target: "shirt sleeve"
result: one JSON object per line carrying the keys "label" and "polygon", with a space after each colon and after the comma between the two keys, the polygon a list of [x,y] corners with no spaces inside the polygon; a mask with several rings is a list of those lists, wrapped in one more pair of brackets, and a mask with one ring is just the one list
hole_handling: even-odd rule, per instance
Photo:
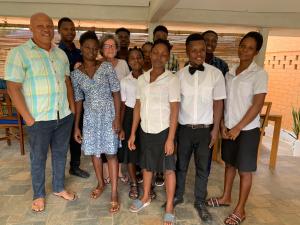
{"label": "shirt sleeve", "polygon": [[121,100],[122,102],[126,102],[126,82],[125,78],[123,78],[120,83],[121,89]]}
{"label": "shirt sleeve", "polygon": [[25,78],[26,70],[23,60],[21,56],[18,48],[13,48],[9,53],[6,60],[5,67],[5,76],[4,78],[5,80],[19,83],[23,83],[23,82]]}
{"label": "shirt sleeve", "polygon": [[117,77],[117,75],[116,71],[115,71],[110,63],[107,63],[107,74],[108,80],[110,87],[111,92],[116,92],[120,91],[120,83]]}
{"label": "shirt sleeve", "polygon": [[216,77],[216,81],[214,86],[213,89],[213,98],[214,100],[218,100],[225,99],[226,98],[226,94],[225,81],[224,77],[220,70],[216,70],[215,72]]}
{"label": "shirt sleeve", "polygon": [[256,78],[254,82],[254,88],[253,86],[254,95],[263,93],[267,93],[268,85],[268,76],[266,72],[262,69],[261,71],[256,74]]}
{"label": "shirt sleeve", "polygon": [[77,102],[83,100],[84,100],[84,93],[80,86],[79,81],[77,74],[77,71],[75,70],[70,74],[72,75],[70,75],[73,88],[75,102]]}
{"label": "shirt sleeve", "polygon": [[169,102],[180,102],[180,83],[178,77],[179,76],[174,75],[173,76],[170,82],[169,87]]}

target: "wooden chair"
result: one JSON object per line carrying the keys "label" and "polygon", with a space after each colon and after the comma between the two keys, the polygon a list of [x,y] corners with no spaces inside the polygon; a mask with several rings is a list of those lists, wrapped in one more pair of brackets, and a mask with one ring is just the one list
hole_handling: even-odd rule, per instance
{"label": "wooden chair", "polygon": [[267,127],[268,123],[268,121],[272,104],[272,102],[264,102],[264,104],[260,114],[260,139],[258,149],[258,160],[260,155],[261,150],[262,140],[265,133],[265,128]]}
{"label": "wooden chair", "polygon": [[24,137],[23,124],[24,124],[21,116],[16,110],[13,106],[10,98],[7,92],[7,90],[0,90],[0,128],[6,129],[5,130],[5,135],[4,137],[0,137],[0,140],[6,140],[8,145],[11,145],[11,141],[13,137],[19,140],[20,144],[20,149],[21,155],[25,155],[24,142]]}

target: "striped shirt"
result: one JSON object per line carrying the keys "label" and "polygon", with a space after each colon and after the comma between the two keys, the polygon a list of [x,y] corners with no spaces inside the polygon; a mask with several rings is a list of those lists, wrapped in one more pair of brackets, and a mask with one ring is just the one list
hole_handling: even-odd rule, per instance
{"label": "striped shirt", "polygon": [[49,52],[39,47],[30,39],[25,43],[11,50],[8,55],[5,66],[5,80],[20,83],[22,83],[22,92],[24,96],[26,104],[32,116],[34,117],[35,121],[43,121],[56,120],[59,112],[59,117],[63,118],[67,116],[71,113],[67,97],[67,90],[65,80],[66,76],[70,75],[68,58],[64,52],[57,47],[53,46]]}

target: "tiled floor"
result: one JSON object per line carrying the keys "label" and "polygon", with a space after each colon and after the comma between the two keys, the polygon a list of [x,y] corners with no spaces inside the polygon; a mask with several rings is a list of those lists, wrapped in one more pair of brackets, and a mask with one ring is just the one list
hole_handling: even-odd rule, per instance
{"label": "tiled floor", "polygon": [[[90,171],[92,176],[88,179],[82,179],[69,175],[66,169],[66,187],[79,193],[79,199],[74,202],[68,202],[51,195],[51,166],[48,158],[46,187],[47,193],[47,203],[45,212],[39,213],[31,213],[31,202],[32,194],[28,158],[28,146],[26,146],[27,151],[25,156],[20,155],[17,142],[13,142],[13,146],[9,148],[3,140],[0,144],[0,225],[10,225],[14,224],[25,225],[93,225],[97,224],[108,225],[158,225],[162,223],[161,219],[163,214],[162,206],[165,196],[163,188],[157,188],[158,195],[156,200],[152,202],[150,206],[136,214],[128,212],[128,208],[131,202],[128,197],[128,186],[120,183],[121,212],[113,216],[108,212],[109,200],[109,186],[98,200],[93,200],[89,198],[90,191],[96,184],[93,170],[89,157],[82,157],[82,167]],[[246,209],[247,217],[243,225],[251,224],[286,225],[300,225],[300,158],[294,158],[286,156],[279,156],[276,170],[271,172],[268,168],[268,154],[265,150],[254,178],[254,183]],[[202,224],[193,207],[193,187],[194,173],[193,166],[191,166],[187,182],[185,203],[176,208],[177,225],[191,225]],[[208,188],[209,196],[217,196],[221,193],[223,185],[223,166],[213,162]],[[217,209],[210,209],[214,219],[212,224],[222,224],[225,217],[230,213],[234,206],[230,207]],[[238,195],[238,186],[239,178],[235,182],[233,193],[233,202],[236,202]]]}

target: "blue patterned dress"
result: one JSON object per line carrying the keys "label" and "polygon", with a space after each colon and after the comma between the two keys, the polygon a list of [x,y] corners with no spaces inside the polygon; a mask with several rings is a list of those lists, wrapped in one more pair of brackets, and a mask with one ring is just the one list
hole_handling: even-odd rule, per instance
{"label": "blue patterned dress", "polygon": [[84,115],[83,120],[83,132],[82,148],[86,156],[87,155],[93,155],[99,157],[103,153],[111,155],[117,153],[118,143],[118,138],[112,128],[112,124],[115,114],[112,92],[116,92],[120,91],[120,85],[116,73],[111,64],[107,62],[103,62],[96,71],[92,79],[78,69],[74,70],[71,74],[72,84],[73,85],[75,101],[83,100]]}

